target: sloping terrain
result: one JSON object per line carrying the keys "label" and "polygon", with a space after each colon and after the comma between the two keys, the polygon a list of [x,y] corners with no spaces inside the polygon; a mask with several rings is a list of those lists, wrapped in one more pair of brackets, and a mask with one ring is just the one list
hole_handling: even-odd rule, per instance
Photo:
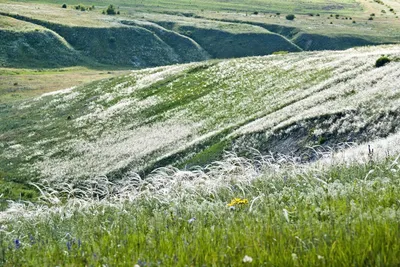
{"label": "sloping terrain", "polygon": [[[286,20],[280,12],[248,15],[236,12],[209,12],[198,11],[194,13],[165,12],[159,13],[155,10],[139,11],[126,3],[122,15],[110,16],[101,14],[103,7],[94,7],[89,11],[80,11],[71,6],[64,8],[60,6],[32,3],[0,3],[0,33],[1,37],[0,48],[0,66],[22,68],[44,67],[48,68],[76,66],[118,68],[141,68],[202,61],[212,58],[217,59],[267,55],[282,51],[292,52],[322,50],[335,50],[346,49],[357,46],[398,43],[400,39],[400,24],[391,12],[384,12],[385,16],[376,16],[374,21],[369,21],[367,16],[355,2],[334,6],[318,16],[313,13],[297,15],[294,21]],[[316,0],[315,11],[325,5]],[[282,4],[282,10],[289,8]],[[333,16],[334,11],[341,13]],[[375,8],[384,8],[377,4]],[[211,5],[210,10],[217,7]]]}
{"label": "sloping terrain", "polygon": [[82,62],[77,52],[61,37],[57,34],[43,27],[24,22],[10,17],[0,16],[0,23],[2,27],[0,27],[0,66],[11,66],[18,67],[22,66],[29,67],[56,67],[62,65],[76,65]]}
{"label": "sloping terrain", "polygon": [[[341,52],[307,52],[170,66],[134,71],[128,75],[108,79],[50,94],[18,104],[0,105],[0,160],[3,179],[22,181],[38,178],[54,180],[73,180],[105,175],[111,179],[119,178],[129,171],[147,172],[155,167],[170,164],[178,166],[204,164],[218,158],[224,149],[246,153],[248,147],[259,149],[262,153],[274,152],[301,156],[308,146],[321,145],[332,147],[343,142],[360,143],[387,136],[399,131],[399,66],[400,48],[396,46],[353,49]],[[392,62],[380,68],[374,67],[375,61],[383,54],[388,55]]]}

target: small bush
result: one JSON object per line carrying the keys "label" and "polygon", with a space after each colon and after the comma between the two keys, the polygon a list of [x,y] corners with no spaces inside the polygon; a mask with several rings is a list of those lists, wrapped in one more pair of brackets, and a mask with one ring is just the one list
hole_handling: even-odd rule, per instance
{"label": "small bush", "polygon": [[375,67],[381,67],[389,63],[390,62],[392,61],[386,56],[382,56],[376,60]]}
{"label": "small bush", "polygon": [[279,16],[280,16],[281,13],[277,12],[276,15]]}
{"label": "small bush", "polygon": [[295,15],[291,14],[290,14],[286,16],[286,19],[289,20],[294,20],[295,19]]}
{"label": "small bush", "polygon": [[254,15],[258,15],[259,13],[256,11],[253,12]]}
{"label": "small bush", "polygon": [[67,5],[64,3],[62,6],[62,8],[67,8]]}
{"label": "small bush", "polygon": [[117,12],[114,6],[113,5],[109,5],[105,12],[106,12],[107,15],[113,15],[117,14]]}
{"label": "small bush", "polygon": [[353,20],[352,23],[355,24],[357,22]]}
{"label": "small bush", "polygon": [[371,17],[375,16],[375,13],[371,13],[370,15]]}
{"label": "small bush", "polygon": [[368,20],[373,20],[373,17],[369,17]]}

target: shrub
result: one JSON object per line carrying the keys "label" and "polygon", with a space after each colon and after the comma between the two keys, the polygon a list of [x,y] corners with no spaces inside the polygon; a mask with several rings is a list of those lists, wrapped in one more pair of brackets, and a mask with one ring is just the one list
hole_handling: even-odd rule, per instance
{"label": "shrub", "polygon": [[85,5],[81,4],[80,4],[76,6],[75,7],[76,10],[85,11],[87,10],[87,7]]}
{"label": "shrub", "polygon": [[373,17],[369,17],[368,20],[373,20]]}
{"label": "shrub", "polygon": [[109,15],[115,15],[117,13],[115,7],[113,5],[109,5],[107,9],[106,10],[106,14]]}
{"label": "shrub", "polygon": [[382,56],[376,60],[375,67],[381,67],[385,65],[391,61],[387,56]]}
{"label": "shrub", "polygon": [[62,8],[67,8],[67,5],[64,3],[62,6]]}
{"label": "shrub", "polygon": [[295,15],[291,14],[290,14],[286,16],[286,19],[289,20],[294,20],[295,19]]}
{"label": "shrub", "polygon": [[257,15],[260,14],[256,11],[252,13],[255,15]]}

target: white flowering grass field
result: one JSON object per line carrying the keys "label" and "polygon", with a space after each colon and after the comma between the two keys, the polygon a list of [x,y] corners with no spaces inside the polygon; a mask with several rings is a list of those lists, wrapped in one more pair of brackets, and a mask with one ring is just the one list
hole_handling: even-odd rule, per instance
{"label": "white flowering grass field", "polygon": [[253,162],[230,154],[223,160],[193,171],[182,171],[172,168],[161,168],[144,180],[132,174],[121,181],[113,183],[103,178],[86,181],[79,189],[68,183],[60,183],[55,186],[37,185],[41,191],[41,201],[35,204],[14,202],[7,211],[0,213],[0,265],[5,266],[279,266],[397,266],[400,261],[400,210],[399,157],[388,157],[379,161],[372,156],[367,162],[347,161],[343,164],[332,160],[309,165],[298,165],[286,156],[277,158],[258,156]]}
{"label": "white flowering grass field", "polygon": [[[363,143],[398,132],[398,112],[399,90],[398,83],[400,51],[398,45],[377,48],[362,48],[339,52],[301,53],[178,65],[134,71],[127,75],[102,80],[89,84],[47,94],[20,103],[2,104],[0,112],[0,161],[3,180],[23,183],[34,180],[65,181],[81,180],[104,175],[113,180],[122,178],[131,171],[148,172],[155,167],[173,164],[181,167],[208,163],[218,158],[225,149],[241,152],[248,147],[256,148],[263,153],[274,152],[299,156],[306,147],[318,145],[334,146],[344,142]],[[379,69],[374,66],[375,61],[383,54],[388,55],[393,61]]]}
{"label": "white flowering grass field", "polygon": [[[145,175],[155,168],[171,164],[182,168],[197,165],[204,165],[220,158],[224,150],[233,150],[245,156],[249,147],[257,149],[262,153],[279,153],[299,157],[302,162],[317,158],[316,154],[306,155],[307,147],[320,146],[331,148],[347,142],[359,144],[390,135],[398,132],[399,97],[398,84],[400,50],[398,45],[347,50],[342,52],[321,52],[288,54],[178,65],[133,71],[126,75],[110,78],[48,94],[18,103],[5,103],[0,106],[0,182],[9,186],[25,186],[29,181],[73,182],[104,176],[111,180],[121,179],[133,171]],[[375,62],[383,53],[393,60],[379,69],[374,66]],[[13,193],[12,188],[3,187],[2,193],[15,199],[30,192]],[[395,148],[389,148],[388,153],[393,157]]]}
{"label": "white flowering grass field", "polygon": [[[203,266],[397,266],[400,262],[399,135],[399,66],[400,46],[362,47],[345,51],[307,52],[194,63],[145,69],[46,94],[19,102],[5,102],[0,109],[0,266],[13,266]],[[383,54],[390,59],[389,63],[379,68],[374,65]]]}

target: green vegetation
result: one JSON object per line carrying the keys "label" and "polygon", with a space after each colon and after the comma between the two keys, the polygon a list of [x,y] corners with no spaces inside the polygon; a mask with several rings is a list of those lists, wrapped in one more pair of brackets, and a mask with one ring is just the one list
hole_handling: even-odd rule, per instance
{"label": "green vegetation", "polygon": [[[218,11],[241,12],[246,12],[253,13],[255,10],[260,13],[274,13],[278,12],[285,13],[292,13],[295,11],[304,14],[308,14],[311,10],[316,13],[320,13],[333,10],[345,13],[352,12],[360,12],[360,4],[353,0],[332,0],[328,3],[320,0],[314,0],[308,1],[299,6],[298,1],[294,0],[281,1],[277,0],[244,0],[216,1],[192,0],[189,2],[185,0],[160,1],[158,0],[134,1],[128,0],[113,0],[112,3],[115,6],[123,6],[137,9],[141,11],[145,11],[180,12],[185,12]],[[85,5],[107,6],[111,4],[109,0],[82,0],[81,3]],[[32,3],[36,3],[63,4],[65,0],[23,0],[23,2]]]}
{"label": "green vegetation", "polygon": [[294,20],[295,19],[295,15],[291,14],[290,14],[286,16],[286,19],[289,20]]}
{"label": "green vegetation", "polygon": [[[171,164],[177,166],[207,165],[211,160],[218,160],[224,150],[236,150],[241,156],[245,147],[253,147],[264,153],[272,152],[290,154],[292,150],[299,156],[306,152],[307,147],[316,145],[333,146],[345,142],[364,142],[393,133],[398,126],[396,118],[399,111],[396,102],[396,91],[386,89],[397,72],[398,62],[389,65],[385,72],[376,72],[374,56],[378,53],[395,58],[399,57],[398,46],[389,46],[377,48],[361,48],[342,52],[284,53],[277,55],[229,60],[222,60],[137,70],[124,75],[94,82],[13,105],[6,102],[0,107],[0,140],[3,145],[0,149],[0,169],[7,174],[8,181],[27,182],[31,179],[69,180],[82,179],[102,174],[113,180],[119,179],[131,170],[146,174],[156,167]],[[25,81],[9,80],[8,85],[14,88],[24,87]],[[318,129],[313,137],[295,126],[303,124],[303,130],[314,128]],[[347,115],[357,118],[341,127]],[[44,77],[50,80],[52,76],[38,73],[31,78]],[[69,75],[58,75],[59,80],[76,75],[72,70]],[[378,85],[382,87],[378,103],[376,93]],[[8,70],[8,76],[16,76],[11,74],[18,70]],[[321,108],[315,111],[315,102]],[[366,110],[359,107],[369,106]]]}
{"label": "green vegetation", "polygon": [[[117,6],[123,5],[125,15],[109,19],[96,12],[75,12],[93,10],[94,4],[104,6],[104,3],[84,1],[69,8],[59,8],[63,3],[58,6],[35,3],[35,8],[27,2],[15,4],[13,2],[0,4],[0,35],[2,42],[0,42],[0,66],[22,68],[42,67],[51,68],[77,66],[112,68],[119,67],[140,68],[205,60],[210,58],[226,58],[264,55],[284,50],[294,52],[305,50],[321,50],[344,49],[357,46],[399,42],[400,37],[396,22],[391,28],[378,19],[370,26],[372,30],[365,30],[366,25],[347,22],[349,16],[359,19],[367,19],[366,14],[357,9],[352,1],[341,0],[342,12],[329,5],[330,12],[335,11],[336,18],[343,18],[334,23],[341,27],[325,27],[322,17],[314,15],[322,13],[317,8],[324,10],[326,6],[317,1],[305,12],[307,4],[296,10],[296,20],[291,22],[279,18],[282,11],[293,8],[294,2],[287,5],[280,2],[281,9],[270,13],[256,9],[257,15],[246,16],[228,7],[228,11],[221,13],[194,9],[190,11],[178,9],[168,10],[174,5],[181,6],[180,0],[175,0],[166,7],[161,3],[155,4],[148,1],[142,5],[132,6],[132,2],[119,2],[107,3],[108,8],[103,10],[104,14],[115,15],[119,13]],[[209,9],[218,10],[217,3],[213,2]],[[234,5],[241,3],[225,2],[221,5]],[[191,1],[194,6],[203,3]],[[31,30],[22,30],[22,24]],[[252,0],[248,0],[250,5],[256,5]],[[44,8],[49,12],[38,12]],[[270,4],[279,6],[278,2]]]}
{"label": "green vegetation", "polygon": [[117,10],[116,9],[113,5],[109,5],[106,10],[107,11],[105,11],[107,15],[115,15],[117,14]]}
{"label": "green vegetation", "polygon": [[390,58],[389,58],[386,56],[381,56],[381,57],[377,59],[375,63],[375,67],[381,67],[391,62]]}
{"label": "green vegetation", "polygon": [[[62,0],[10,0],[0,4],[0,266],[250,266],[396,266],[400,261],[400,167],[398,161],[400,137],[399,79],[400,47],[395,45],[357,48],[352,47],[400,42],[400,27],[395,17],[397,4],[392,7],[381,1],[331,0],[310,0],[301,4],[296,0],[197,0],[147,1],[115,0],[85,0],[67,3]],[[310,52],[317,50],[348,49],[344,51]],[[361,145],[349,148],[348,143]]]}
{"label": "green vegetation", "polygon": [[[232,162],[240,162],[242,167],[224,163],[226,170],[233,169],[222,174],[215,169],[212,174],[190,174],[193,180],[179,179],[190,172],[175,172],[171,179],[181,181],[164,184],[163,189],[171,193],[164,194],[160,191],[144,192],[158,184],[156,180],[142,183],[143,192],[131,191],[132,200],[121,196],[104,195],[105,199],[92,202],[90,198],[76,199],[72,198],[64,204],[55,204],[59,193],[50,190],[42,196],[50,202],[42,207],[42,212],[28,207],[23,217],[18,217],[18,224],[11,220],[2,222],[0,236],[0,263],[4,266],[45,266],[63,264],[71,266],[94,265],[131,266],[135,264],[142,266],[213,266],[364,266],[395,266],[400,258],[400,231],[398,226],[400,205],[398,199],[400,192],[400,169],[397,162],[389,159],[381,163],[341,165],[296,171],[290,169],[280,172],[270,171],[266,165],[263,173],[250,178],[251,167],[241,159],[232,159]],[[221,183],[214,189],[210,185],[193,187],[190,183],[196,183],[199,178],[204,182]],[[64,193],[74,195],[74,189],[65,189]],[[99,184],[98,193],[107,188]],[[224,181],[216,179],[223,176]]]}

